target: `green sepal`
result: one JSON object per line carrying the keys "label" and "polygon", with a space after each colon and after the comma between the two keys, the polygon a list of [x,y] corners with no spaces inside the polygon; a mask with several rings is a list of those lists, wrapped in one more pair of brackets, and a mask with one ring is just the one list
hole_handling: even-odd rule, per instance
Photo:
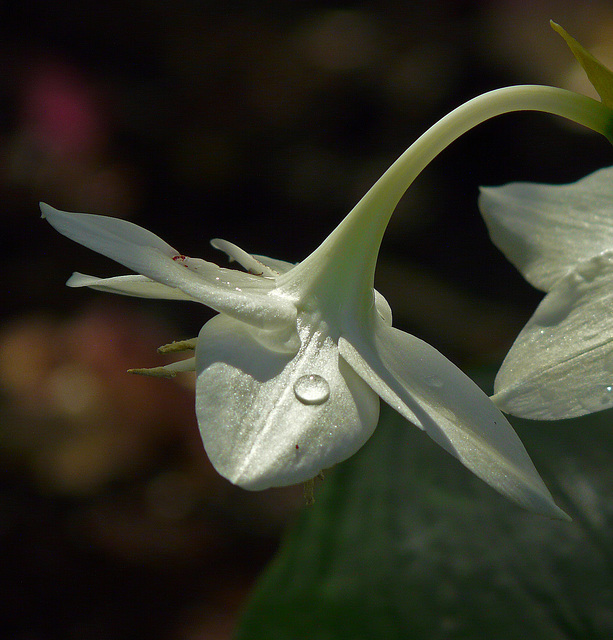
{"label": "green sepal", "polygon": [[613,72],[602,64],[577,41],[564,30],[561,26],[554,22],[550,21],[552,28],[563,37],[575,57],[586,73],[590,81],[599,95],[603,104],[610,108],[613,108]]}

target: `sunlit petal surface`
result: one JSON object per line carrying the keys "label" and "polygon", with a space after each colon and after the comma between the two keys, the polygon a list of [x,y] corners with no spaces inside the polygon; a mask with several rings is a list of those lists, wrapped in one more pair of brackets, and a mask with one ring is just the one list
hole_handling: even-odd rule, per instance
{"label": "sunlit petal surface", "polygon": [[482,188],[479,205],[493,242],[535,287],[547,291],[562,277],[571,271],[577,264],[613,247],[613,208],[611,204],[613,177],[613,166],[595,172],[574,183],[561,186],[531,183],[513,183],[500,187]]}
{"label": "sunlit petal surface", "polygon": [[563,513],[556,507],[549,492],[540,478],[521,442],[506,419],[478,386],[433,347],[413,336],[379,322],[375,335],[376,351],[359,352],[346,341],[342,342],[341,352],[382,397],[409,419],[414,415],[430,437],[477,475],[501,493],[528,509],[554,517],[563,517]]}
{"label": "sunlit petal surface", "polygon": [[144,276],[139,275],[119,276],[107,278],[99,278],[81,273],[75,272],[66,283],[71,288],[87,287],[101,291],[136,297],[159,299],[184,300],[199,302],[194,298],[189,296],[178,289],[159,283]]}
{"label": "sunlit petal surface", "polygon": [[67,237],[122,264],[138,273],[165,285],[175,288],[220,312],[224,312],[254,324],[283,324],[295,317],[295,310],[278,297],[267,295],[273,285],[270,280],[232,270],[222,270],[214,264],[203,260],[186,258],[156,235],[126,220],[97,215],[62,212],[43,203],[40,208],[44,216],[54,228]]}
{"label": "sunlit petal surface", "polygon": [[360,448],[376,428],[379,411],[379,398],[340,357],[337,348],[323,326],[307,326],[299,333],[303,344],[295,356],[273,352],[263,346],[247,326],[220,314],[208,322],[200,333],[197,350],[197,391],[196,410],[205,448],[215,468],[234,483],[248,489],[256,489],[293,484],[311,479],[321,471],[347,458]]}
{"label": "sunlit petal surface", "polygon": [[606,252],[583,263],[551,289],[518,337],[505,359],[496,379],[494,402],[505,411],[515,415],[536,419],[553,419],[576,416],[613,407],[613,252]]}

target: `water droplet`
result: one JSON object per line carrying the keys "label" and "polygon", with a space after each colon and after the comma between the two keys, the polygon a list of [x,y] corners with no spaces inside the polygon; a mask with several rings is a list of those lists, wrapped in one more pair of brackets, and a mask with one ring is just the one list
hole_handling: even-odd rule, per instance
{"label": "water droplet", "polygon": [[304,404],[309,405],[316,405],[321,404],[327,401],[330,395],[330,388],[328,382],[321,376],[314,374],[299,377],[294,384],[294,392],[298,400]]}
{"label": "water droplet", "polygon": [[601,402],[602,405],[605,405],[613,403],[613,386],[606,386],[605,389],[605,395],[602,397]]}

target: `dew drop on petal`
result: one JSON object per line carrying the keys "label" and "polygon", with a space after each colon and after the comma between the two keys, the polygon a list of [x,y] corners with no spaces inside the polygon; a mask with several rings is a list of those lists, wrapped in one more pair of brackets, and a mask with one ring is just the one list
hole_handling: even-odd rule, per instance
{"label": "dew drop on petal", "polygon": [[327,401],[330,395],[330,388],[328,382],[321,376],[314,374],[302,376],[295,381],[293,389],[297,399],[304,404],[309,405],[316,405],[321,404]]}

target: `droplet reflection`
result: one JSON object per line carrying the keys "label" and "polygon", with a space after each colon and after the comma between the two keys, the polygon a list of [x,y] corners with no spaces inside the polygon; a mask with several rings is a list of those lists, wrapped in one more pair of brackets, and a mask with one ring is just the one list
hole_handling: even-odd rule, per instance
{"label": "droplet reflection", "polygon": [[314,374],[299,377],[294,384],[294,393],[299,401],[306,405],[316,405],[321,404],[327,401],[330,395],[330,388],[328,382],[321,376]]}

